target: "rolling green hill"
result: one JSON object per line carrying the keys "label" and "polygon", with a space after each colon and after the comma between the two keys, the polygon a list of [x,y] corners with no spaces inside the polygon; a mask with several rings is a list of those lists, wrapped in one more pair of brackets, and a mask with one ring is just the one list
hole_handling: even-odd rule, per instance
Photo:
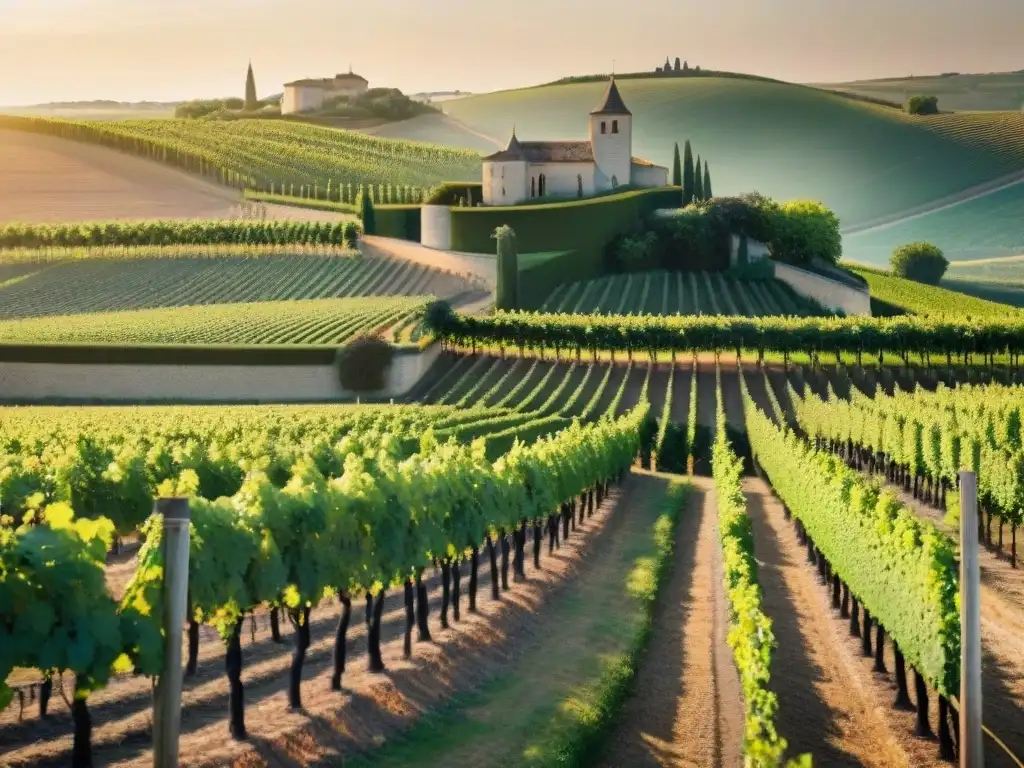
{"label": "rolling green hill", "polygon": [[976,319],[1004,319],[1019,311],[1006,304],[969,295],[943,287],[932,286],[901,278],[886,272],[868,268],[860,268],[848,265],[852,271],[862,276],[868,283],[872,299],[872,313],[877,316],[908,314],[937,317],[941,316],[962,318],[969,317]]}
{"label": "rolling green hill", "polygon": [[[691,139],[695,151],[710,161],[716,195],[756,190],[779,199],[818,198],[836,210],[845,228],[869,223],[1024,169],[1024,113],[975,113],[914,117],[895,109],[857,101],[808,87],[749,79],[710,78],[624,79],[618,86],[634,117],[633,153],[664,165],[671,164],[673,142]],[[581,138],[587,134],[587,115],[599,100],[605,84],[595,82],[529,88],[470,97],[445,104],[446,113],[475,131],[505,140],[514,122],[521,139]]]}
{"label": "rolling green hill", "polygon": [[1024,71],[1006,73],[942,75],[919,77],[893,78],[842,83],[824,84],[820,87],[902,102],[916,94],[938,96],[939,108],[943,110],[1019,110],[1024,108]]}
{"label": "rolling green hill", "polygon": [[[895,223],[843,236],[844,257],[862,263],[885,266],[894,247],[910,242],[926,240],[940,247],[950,261],[972,261],[1019,255],[1024,252],[1024,180],[1011,186]],[[1024,276],[1024,270],[1018,271],[1023,264],[1016,264],[1016,276]]]}

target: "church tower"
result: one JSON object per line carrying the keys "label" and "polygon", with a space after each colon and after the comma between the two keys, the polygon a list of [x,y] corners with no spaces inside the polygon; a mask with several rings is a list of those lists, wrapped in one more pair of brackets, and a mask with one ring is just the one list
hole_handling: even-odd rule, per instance
{"label": "church tower", "polygon": [[632,154],[631,139],[632,115],[624,103],[612,75],[600,105],[590,113],[589,139],[593,150],[595,166],[595,189],[604,190],[631,183],[631,172]]}

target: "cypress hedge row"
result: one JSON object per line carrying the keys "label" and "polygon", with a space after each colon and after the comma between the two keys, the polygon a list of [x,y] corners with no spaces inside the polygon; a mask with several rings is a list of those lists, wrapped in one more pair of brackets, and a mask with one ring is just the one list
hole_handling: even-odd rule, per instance
{"label": "cypress hedge row", "polygon": [[920,355],[930,363],[932,356],[944,357],[947,366],[955,360],[972,363],[976,354],[992,365],[996,355],[1009,355],[1011,365],[1019,366],[1024,347],[1024,320],[1013,318],[980,321],[936,319],[908,316],[889,318],[853,317],[846,318],[826,317],[791,318],[775,316],[755,318],[724,316],[633,316],[549,314],[529,312],[497,312],[490,316],[463,316],[448,310],[429,313],[430,330],[440,339],[461,346],[494,346],[567,350],[624,352],[631,356],[636,352],[698,352],[755,351],[760,359],[768,351],[788,355],[802,352],[819,361],[822,354],[857,354],[859,365],[862,354],[876,355],[884,365],[886,355],[894,355],[909,365],[911,355]]}

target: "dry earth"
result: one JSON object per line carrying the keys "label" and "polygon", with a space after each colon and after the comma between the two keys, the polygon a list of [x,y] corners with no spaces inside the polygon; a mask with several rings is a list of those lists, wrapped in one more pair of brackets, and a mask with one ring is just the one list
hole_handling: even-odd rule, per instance
{"label": "dry earth", "polygon": [[[468,566],[462,570],[462,620],[443,631],[438,626],[440,586],[437,576],[430,577],[432,643],[415,643],[411,661],[402,660],[404,610],[400,592],[390,591],[382,623],[382,651],[388,670],[384,676],[366,673],[364,603],[354,600],[348,638],[348,658],[341,694],[329,690],[334,629],[340,612],[338,601],[326,601],[311,616],[312,641],[303,671],[303,712],[289,712],[286,695],[291,647],[273,644],[265,619],[251,633],[247,622],[242,638],[248,743],[231,742],[227,730],[227,682],[223,673],[223,646],[211,629],[204,627],[197,675],[186,680],[183,699],[181,766],[263,766],[336,765],[344,755],[363,753],[382,745],[455,694],[476,688],[502,672],[557,619],[557,603],[586,572],[602,569],[601,559],[591,556],[612,533],[607,522],[628,515],[631,482],[620,489],[614,489],[608,501],[550,557],[545,544],[541,572],[532,568],[532,541],[527,548],[527,583],[511,585],[499,603],[491,599],[487,553],[481,552],[477,616],[467,613]],[[150,680],[128,676],[115,679],[108,687],[89,698],[96,763],[109,766],[142,766],[152,764]],[[72,729],[68,711],[55,691],[48,722],[39,722],[34,705],[26,708],[24,721],[17,722],[17,705],[0,714],[0,764],[36,767],[66,765],[70,754]],[[292,631],[282,626],[287,643]],[[116,573],[112,580],[119,582],[125,573]]]}
{"label": "dry earth", "polygon": [[723,585],[713,484],[708,478],[692,477],[689,503],[678,525],[672,577],[659,593],[649,646],[634,684],[634,694],[626,704],[619,725],[609,740],[610,748],[602,765],[607,768],[673,766],[737,766],[742,763],[743,701],[739,680],[726,639],[728,632],[728,611]]}
{"label": "dry earth", "polygon": [[[215,185],[173,168],[101,146],[16,131],[0,131],[0,224],[11,222],[54,222],[141,219],[233,218],[239,215],[241,199],[237,191]],[[338,219],[338,214],[277,206],[264,206],[268,218],[294,218],[306,220]]]}

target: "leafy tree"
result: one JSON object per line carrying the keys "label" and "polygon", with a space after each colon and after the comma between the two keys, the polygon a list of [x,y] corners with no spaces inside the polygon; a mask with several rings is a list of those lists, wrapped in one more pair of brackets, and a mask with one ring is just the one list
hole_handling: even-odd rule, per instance
{"label": "leafy tree", "polygon": [[497,228],[492,236],[497,240],[498,278],[496,308],[501,309],[516,309],[518,305],[518,257],[515,242],[515,233],[513,229],[505,224]]}
{"label": "leafy tree", "polygon": [[909,114],[920,115],[938,114],[939,113],[937,96],[916,95],[909,98],[906,105],[906,110]]}
{"label": "leafy tree", "polygon": [[709,168],[709,164],[705,160],[704,169],[703,186],[704,200],[710,200],[713,196],[711,178]]}
{"label": "leafy tree", "polygon": [[667,73],[671,72],[672,68],[670,61],[668,56],[666,56],[665,65],[664,63],[663,70],[666,74]]}
{"label": "leafy tree", "polygon": [[259,107],[259,102],[257,96],[253,70],[250,62],[248,68],[245,89],[244,109],[247,111],[256,111]]}
{"label": "leafy tree", "polygon": [[672,173],[672,180],[671,182],[673,186],[680,186],[682,183],[682,172],[681,159],[677,141],[674,146]]}
{"label": "leafy tree", "polygon": [[679,70],[680,72],[681,64],[680,59],[678,56],[675,58],[674,67],[674,71],[678,72]]}
{"label": "leafy tree", "polygon": [[842,253],[842,243],[839,231],[839,220],[833,212],[818,201],[798,200],[785,203],[779,206],[770,226],[772,236],[769,243],[772,255],[776,259],[792,263],[808,263],[817,258],[832,263],[837,263]]}
{"label": "leafy tree", "polygon": [[683,207],[694,201],[695,183],[693,157],[691,145],[689,140],[686,140],[684,148],[682,188]]}
{"label": "leafy tree", "polygon": [[341,386],[351,392],[363,393],[379,391],[386,387],[387,375],[394,356],[394,349],[389,343],[377,336],[362,335],[338,351],[335,362]]}
{"label": "leafy tree", "polygon": [[363,225],[363,233],[367,235],[372,235],[376,234],[375,212],[371,185],[369,194],[363,191],[360,192],[358,204],[359,215]]}
{"label": "leafy tree", "polygon": [[927,242],[914,242],[899,247],[895,249],[890,259],[890,264],[895,275],[915,281],[932,285],[937,285],[941,280],[949,264],[942,251],[936,246]]}
{"label": "leafy tree", "polygon": [[701,160],[698,154],[694,177],[694,200],[699,202],[704,200],[703,179],[703,174]]}

